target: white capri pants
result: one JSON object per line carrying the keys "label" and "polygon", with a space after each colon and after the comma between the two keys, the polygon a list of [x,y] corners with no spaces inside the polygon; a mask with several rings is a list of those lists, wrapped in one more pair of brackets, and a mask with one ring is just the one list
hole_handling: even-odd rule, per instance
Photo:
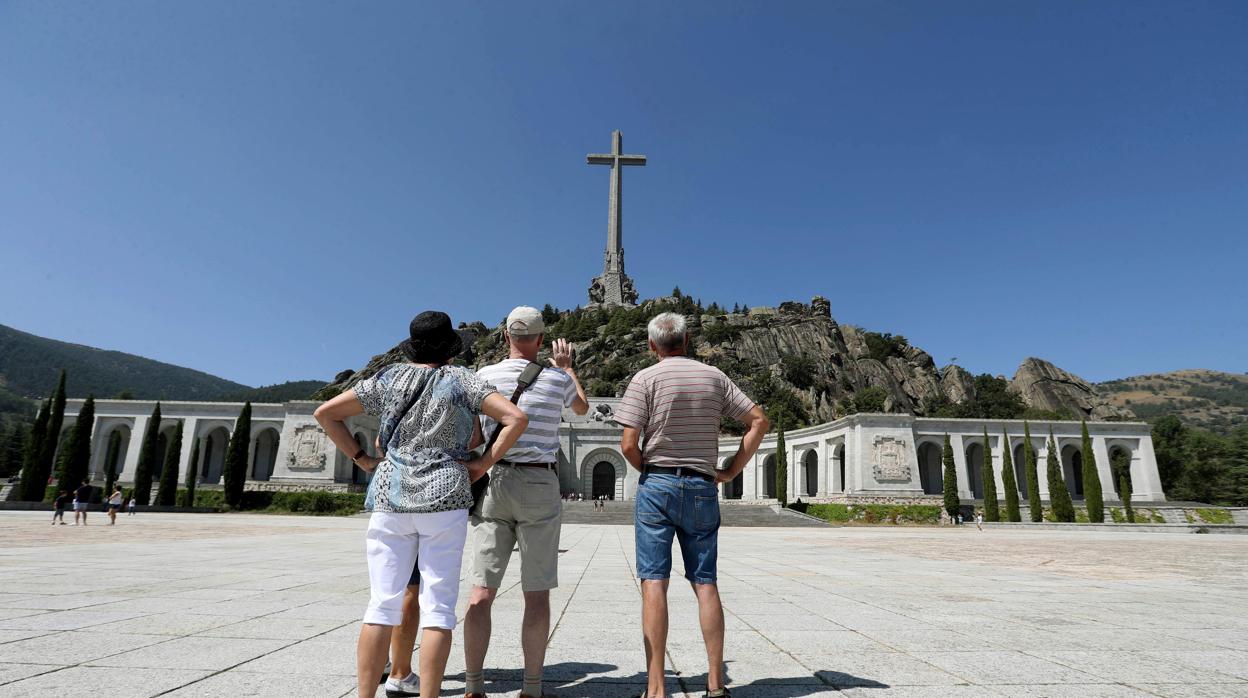
{"label": "white capri pants", "polygon": [[371,598],[362,622],[393,627],[401,624],[403,599],[414,564],[418,565],[420,576],[420,628],[434,628],[453,629],[456,624],[455,610],[458,596],[461,566],[467,531],[468,510],[457,510],[437,513],[399,513],[375,512],[371,515],[366,537],[366,548],[369,571]]}

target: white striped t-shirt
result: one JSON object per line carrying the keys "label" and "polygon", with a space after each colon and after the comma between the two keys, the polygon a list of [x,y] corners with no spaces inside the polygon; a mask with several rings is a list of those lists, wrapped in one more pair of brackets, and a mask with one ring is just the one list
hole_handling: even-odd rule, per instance
{"label": "white striped t-shirt", "polygon": [[[561,369],[546,366],[537,379],[520,397],[517,405],[530,418],[526,431],[507,453],[505,459],[516,462],[549,463],[556,461],[559,448],[558,432],[563,408],[571,406],[577,396],[575,384],[571,377]],[[508,359],[496,364],[480,368],[476,374],[496,387],[500,394],[509,399],[516,389],[518,377],[529,362],[523,359]],[[483,438],[488,440],[497,424],[483,413],[481,424]]]}

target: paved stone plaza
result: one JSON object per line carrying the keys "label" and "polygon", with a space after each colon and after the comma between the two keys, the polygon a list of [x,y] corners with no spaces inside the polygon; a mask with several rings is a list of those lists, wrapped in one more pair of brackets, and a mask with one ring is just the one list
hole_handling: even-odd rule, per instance
{"label": "paved stone plaza", "polygon": [[[727,672],[735,695],[794,698],[839,693],[862,696],[1248,696],[1248,536],[959,529],[723,529],[720,569],[728,623]],[[48,513],[0,512],[0,696],[108,695],[113,696],[344,696],[354,689],[354,641],[368,592],[362,549],[365,519],[226,515],[138,515],[109,528],[97,513],[88,527],[47,526]],[[548,688],[563,696],[637,696],[644,679],[631,531],[627,526],[565,526],[547,674]],[[669,665],[672,695],[701,695],[705,672],[691,591],[675,584]],[[515,693],[519,687],[519,589],[509,586],[499,597],[487,674],[491,694]],[[462,650],[458,630],[445,693],[462,692]]]}

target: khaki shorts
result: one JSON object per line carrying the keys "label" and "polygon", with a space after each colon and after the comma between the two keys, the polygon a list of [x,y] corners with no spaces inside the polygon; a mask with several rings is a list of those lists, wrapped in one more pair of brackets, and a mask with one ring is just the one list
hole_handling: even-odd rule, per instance
{"label": "khaki shorts", "polygon": [[518,542],[521,562],[521,587],[525,592],[549,590],[558,586],[558,553],[562,508],[558,475],[550,470],[525,467],[497,466],[492,469],[489,484],[481,503],[480,516],[471,516],[472,573],[471,580],[474,585],[494,589],[500,587],[514,548]]}

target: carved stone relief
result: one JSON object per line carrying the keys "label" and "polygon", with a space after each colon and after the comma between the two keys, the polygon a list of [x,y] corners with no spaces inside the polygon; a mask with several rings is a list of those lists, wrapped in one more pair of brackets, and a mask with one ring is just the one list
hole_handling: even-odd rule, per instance
{"label": "carved stone relief", "polygon": [[873,474],[877,482],[909,482],[912,478],[909,461],[907,457],[906,444],[904,440],[889,436],[876,436],[873,445]]}
{"label": "carved stone relief", "polygon": [[288,469],[299,471],[319,471],[325,469],[327,459],[324,451],[325,435],[318,425],[304,425],[295,429],[293,446],[288,453]]}

